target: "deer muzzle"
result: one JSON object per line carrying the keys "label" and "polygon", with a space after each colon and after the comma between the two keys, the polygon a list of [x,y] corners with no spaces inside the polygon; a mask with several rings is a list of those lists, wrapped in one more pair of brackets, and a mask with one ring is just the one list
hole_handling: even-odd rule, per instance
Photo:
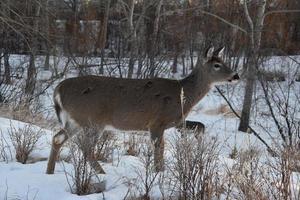
{"label": "deer muzzle", "polygon": [[233,75],[232,78],[231,78],[227,81],[231,82],[234,81],[238,81],[240,78],[238,74],[237,73]]}

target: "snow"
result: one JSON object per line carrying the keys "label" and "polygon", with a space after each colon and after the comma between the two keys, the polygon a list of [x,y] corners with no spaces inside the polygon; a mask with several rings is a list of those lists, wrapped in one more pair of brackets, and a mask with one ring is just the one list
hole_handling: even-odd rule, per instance
{"label": "snow", "polygon": [[[144,172],[143,164],[139,158],[132,156],[125,155],[122,146],[129,135],[124,133],[116,132],[117,140],[117,146],[113,156],[112,162],[105,163],[101,163],[107,174],[98,176],[107,183],[105,193],[80,196],[71,193],[66,177],[65,171],[72,172],[73,168],[71,164],[63,161],[56,164],[55,174],[51,175],[45,174],[47,163],[46,159],[48,158],[51,146],[52,137],[58,128],[57,126],[50,130],[42,129],[43,134],[31,156],[42,161],[29,164],[20,164],[13,159],[7,162],[0,162],[0,199],[15,199],[58,200],[62,199],[65,200],[84,199],[95,200],[103,199],[110,200],[123,199],[134,183],[142,187],[136,171]],[[239,119],[233,116],[228,116],[221,112],[209,112],[217,110],[226,103],[214,88],[212,89],[207,96],[198,103],[186,119],[202,122],[206,127],[206,134],[212,137],[216,137],[221,144],[220,161],[227,166],[232,166],[235,162],[227,157],[235,146],[240,150],[255,146],[260,149],[265,148],[257,138],[252,134],[247,134],[237,131],[239,122]],[[28,125],[27,123],[0,117],[0,130],[11,149],[14,156],[14,151],[8,134],[11,127],[22,128]],[[229,97],[237,111],[241,111],[242,103],[243,82],[236,85],[220,87],[229,94],[235,94]],[[52,102],[52,96],[54,88],[58,81],[53,86],[49,87],[41,98],[44,109],[43,115],[47,118],[55,118]],[[170,151],[172,144],[172,139],[179,134],[174,127],[165,131],[166,147],[166,160],[172,159]],[[271,66],[277,66],[279,70],[288,61],[279,57],[275,57],[266,61],[266,65]],[[25,63],[26,57],[14,56],[12,65],[17,66]],[[161,198],[161,193],[156,183],[150,195],[154,198]],[[272,133],[276,131],[273,124],[267,120],[260,120]],[[260,136],[270,144],[273,142],[274,137],[264,134]],[[52,75],[49,72],[39,74],[39,80],[48,78]],[[259,132],[263,132],[259,123],[252,123],[253,128]],[[288,66],[295,70],[295,63],[290,61]],[[68,148],[64,147],[62,154],[68,155]],[[300,188],[298,183],[295,179],[293,188]],[[40,126],[31,125],[34,130],[40,130]],[[67,77],[77,76],[73,70]],[[294,115],[300,119],[300,111]],[[149,134],[140,136],[149,138]],[[300,86],[298,85],[295,91],[299,91]],[[293,57],[299,61],[300,57]],[[59,60],[63,63],[65,58]],[[262,95],[258,93],[257,96]]]}
{"label": "snow", "polygon": [[[54,176],[45,174],[47,161],[42,161],[31,164],[21,164],[14,161],[6,162],[0,162],[0,199],[10,198],[29,199],[40,199],[44,200],[63,199],[67,200],[70,199],[102,199],[104,194],[105,199],[109,200],[120,199],[126,195],[128,189],[127,182],[135,182],[137,177],[137,171],[143,171],[143,167],[140,159],[132,156],[122,155],[118,158],[115,158],[113,163],[101,163],[107,175],[100,175],[106,182],[106,191],[102,194],[93,194],[85,196],[78,196],[71,193],[66,178],[64,170],[68,171],[72,171],[72,166],[68,163],[57,163]],[[245,146],[244,142],[252,140],[256,141],[254,136],[236,132],[238,122],[236,118],[229,118],[224,120],[224,116],[222,114],[214,116],[199,113],[199,110],[206,110],[215,107],[223,102],[215,96],[212,91],[194,110],[187,119],[202,121],[206,126],[207,133],[220,137],[220,141],[225,141],[224,146],[223,156],[227,157],[231,150],[232,145],[236,144],[241,146]],[[44,133],[38,145],[37,150],[32,153],[32,156],[39,158],[46,158],[49,156],[51,140],[53,133],[52,131],[43,129]],[[0,118],[0,129],[9,142],[8,131],[11,126],[22,128],[27,124],[19,121]],[[177,133],[175,128],[167,129],[164,135],[168,143]],[[153,198],[161,196],[158,186],[155,186],[151,194]],[[168,150],[170,145],[166,144],[166,160],[171,159]],[[120,144],[124,138],[122,134],[116,133]],[[39,129],[39,127],[35,126],[32,128]],[[66,154],[66,147],[63,154]],[[238,133],[239,137],[235,137]]]}

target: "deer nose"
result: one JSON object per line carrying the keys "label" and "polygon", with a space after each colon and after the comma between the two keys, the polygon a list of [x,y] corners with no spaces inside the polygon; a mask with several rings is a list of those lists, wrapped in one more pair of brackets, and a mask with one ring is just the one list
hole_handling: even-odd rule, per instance
{"label": "deer nose", "polygon": [[240,78],[238,74],[236,73],[233,77],[232,79],[235,80],[239,80]]}

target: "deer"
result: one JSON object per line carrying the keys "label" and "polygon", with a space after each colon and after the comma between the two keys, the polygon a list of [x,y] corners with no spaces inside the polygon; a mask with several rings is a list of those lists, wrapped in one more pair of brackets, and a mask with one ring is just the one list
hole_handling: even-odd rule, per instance
{"label": "deer", "polygon": [[[162,171],[164,168],[164,162],[163,158],[164,150],[164,130],[173,127],[182,122],[191,110],[209,91],[216,84],[222,84],[239,81],[239,77],[238,73],[229,68],[222,59],[224,48],[220,48],[216,50],[212,47],[207,49],[203,59],[199,59],[196,65],[190,74],[186,77],[178,80],[162,78],[136,79],[132,79],[109,77],[90,75],[65,79],[55,88],[53,96],[54,101],[54,105],[58,119],[61,123],[62,127],[60,131],[53,136],[51,149],[46,172],[48,174],[53,174],[55,169],[55,163],[62,145],[71,137],[76,134],[77,130],[95,124],[99,128],[100,132],[111,128],[119,130],[130,131],[149,131],[153,143],[154,153],[154,163],[156,171]],[[91,159],[91,166],[95,169],[97,173],[105,173],[100,164],[96,161]],[[184,93],[184,102],[182,102],[182,93]]]}

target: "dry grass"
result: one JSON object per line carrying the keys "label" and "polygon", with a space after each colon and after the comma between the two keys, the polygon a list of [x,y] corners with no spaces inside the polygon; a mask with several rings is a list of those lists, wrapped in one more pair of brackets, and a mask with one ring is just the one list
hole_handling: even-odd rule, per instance
{"label": "dry grass", "polygon": [[117,139],[114,134],[110,131],[105,131],[101,133],[99,133],[100,135],[98,140],[96,144],[95,153],[95,159],[104,162],[110,162],[112,161],[112,157],[113,151],[115,147]]}
{"label": "dry grass", "polygon": [[44,115],[40,112],[39,113],[31,111],[26,107],[22,106],[19,106],[14,108],[10,106],[7,104],[1,104],[0,107],[0,116],[6,118],[20,121],[28,123],[34,124],[42,128],[45,128],[54,127],[55,124],[57,124],[57,120],[55,119],[45,119]]}
{"label": "dry grass", "polygon": [[160,173],[155,170],[154,155],[153,157],[154,149],[154,144],[153,144],[149,141],[142,146],[140,150],[139,159],[142,165],[142,167],[136,167],[135,170],[137,177],[133,179],[127,179],[126,184],[129,189],[126,195],[123,199],[130,200],[150,200],[151,198],[150,194],[153,189],[154,186],[157,185],[158,180]]}
{"label": "dry grass", "polygon": [[224,176],[222,179],[224,192],[223,191],[224,199],[249,200],[267,200],[271,199],[278,200],[296,200],[300,198],[299,186],[300,182],[299,176],[295,176],[291,167],[296,160],[289,149],[282,149],[278,153],[277,157],[266,157],[257,147],[251,146],[249,148],[238,152],[238,157],[232,166],[226,168]]}
{"label": "dry grass", "polygon": [[92,165],[95,160],[94,155],[96,151],[96,145],[98,141],[97,133],[98,131],[97,127],[93,127],[89,128],[85,128],[75,137],[73,139],[69,146],[70,149],[69,154],[69,158],[73,169],[71,172],[67,171],[65,167],[64,168],[65,175],[69,185],[71,192],[78,195],[84,195],[103,192],[105,189],[105,182],[101,180],[97,175],[97,173]]}
{"label": "dry grass", "polygon": [[[234,113],[233,113],[228,105],[223,104],[218,107],[213,109],[211,109],[205,110],[204,113],[208,115],[219,115],[221,114],[225,116],[226,117],[227,117],[231,118],[236,117]],[[242,111],[236,111],[240,116],[241,112]]]}
{"label": "dry grass", "polygon": [[175,138],[175,143],[172,147],[172,157],[174,158],[174,162],[169,165],[168,167],[170,174],[169,179],[170,188],[172,188],[171,196],[177,196],[181,200],[195,200],[219,198],[220,192],[218,177],[218,161],[219,149],[217,140],[206,135],[202,135],[196,139],[197,138],[192,137],[179,137]]}
{"label": "dry grass", "polygon": [[129,134],[129,139],[124,138],[124,144],[125,154],[128,155],[135,156],[139,156],[142,151],[143,151],[145,147],[143,147],[149,143],[147,138],[149,137],[142,134],[144,133],[134,132]]}

